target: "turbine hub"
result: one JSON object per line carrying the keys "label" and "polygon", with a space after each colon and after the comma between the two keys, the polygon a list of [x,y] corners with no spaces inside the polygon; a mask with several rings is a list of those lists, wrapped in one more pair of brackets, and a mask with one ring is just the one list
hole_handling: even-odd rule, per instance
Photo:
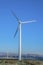
{"label": "turbine hub", "polygon": [[20,22],[19,20],[19,24],[22,24],[21,20]]}

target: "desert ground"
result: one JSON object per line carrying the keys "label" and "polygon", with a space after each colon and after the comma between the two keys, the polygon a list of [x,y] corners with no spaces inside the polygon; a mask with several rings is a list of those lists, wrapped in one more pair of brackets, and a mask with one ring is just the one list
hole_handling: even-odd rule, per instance
{"label": "desert ground", "polygon": [[43,65],[43,61],[35,60],[25,60],[19,61],[16,59],[0,59],[0,65]]}

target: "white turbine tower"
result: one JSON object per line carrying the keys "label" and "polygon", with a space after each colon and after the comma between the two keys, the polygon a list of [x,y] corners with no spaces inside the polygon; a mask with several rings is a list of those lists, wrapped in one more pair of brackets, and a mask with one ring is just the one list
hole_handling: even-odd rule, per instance
{"label": "white turbine tower", "polygon": [[12,10],[12,14],[14,15],[18,22],[18,26],[16,31],[14,35],[14,37],[15,37],[19,29],[20,38],[19,42],[20,40],[19,47],[19,61],[21,61],[21,49],[22,39],[21,35],[22,37],[21,30],[22,24],[26,24],[30,23],[35,22],[35,20],[27,21],[22,22],[15,14]]}

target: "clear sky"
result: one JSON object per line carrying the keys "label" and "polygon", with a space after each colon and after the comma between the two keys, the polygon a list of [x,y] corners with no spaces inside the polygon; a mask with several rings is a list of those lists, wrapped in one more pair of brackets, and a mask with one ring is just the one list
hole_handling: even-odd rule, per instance
{"label": "clear sky", "polygon": [[0,0],[0,52],[8,52],[6,51],[11,52],[18,53],[19,41],[19,31],[17,34],[14,40],[14,32],[15,32],[18,25],[18,23],[16,19],[13,15],[11,11],[11,10],[14,11],[19,18],[19,19],[23,21],[36,20],[36,23],[24,24],[22,26],[22,53],[34,53],[43,54],[43,0]]}

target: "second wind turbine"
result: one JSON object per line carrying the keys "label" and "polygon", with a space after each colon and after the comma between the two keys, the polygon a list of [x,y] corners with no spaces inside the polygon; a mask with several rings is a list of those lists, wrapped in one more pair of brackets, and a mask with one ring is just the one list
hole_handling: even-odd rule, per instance
{"label": "second wind turbine", "polygon": [[14,15],[18,22],[18,26],[14,35],[14,37],[15,37],[19,29],[20,38],[19,42],[20,40],[19,47],[19,61],[21,61],[21,54],[22,52],[21,51],[22,47],[21,49],[22,39],[21,35],[22,37],[21,30],[22,24],[26,24],[30,23],[35,22],[35,20],[27,21],[22,22],[16,15],[12,10],[12,14]]}

